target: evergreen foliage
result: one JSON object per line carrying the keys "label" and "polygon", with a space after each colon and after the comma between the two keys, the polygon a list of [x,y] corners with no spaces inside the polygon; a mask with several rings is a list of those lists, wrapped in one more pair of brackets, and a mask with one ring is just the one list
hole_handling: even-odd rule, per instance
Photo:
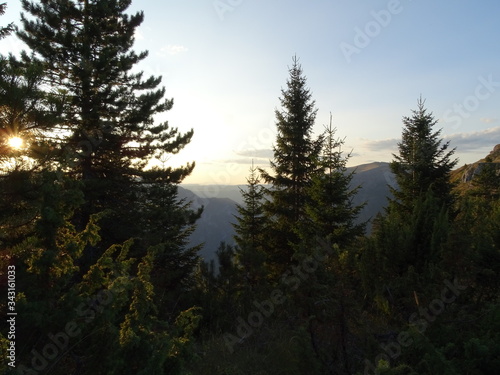
{"label": "evergreen foliage", "polygon": [[237,246],[236,255],[236,259],[238,266],[246,281],[246,287],[252,290],[264,279],[265,245],[264,234],[266,230],[266,219],[264,212],[263,204],[265,196],[265,189],[260,183],[257,169],[252,164],[250,171],[250,175],[247,179],[247,190],[240,189],[243,199],[244,204],[237,206],[238,213],[237,222],[233,224],[236,234],[234,238]]}
{"label": "evergreen foliage", "polygon": [[[40,63],[24,64],[17,60],[13,55],[0,57],[0,163],[3,171],[11,170],[25,170],[38,171],[42,168],[54,168],[53,163],[56,157],[51,150],[52,144],[50,137],[44,136],[43,132],[52,128],[59,120],[57,104],[52,98],[40,89],[43,79],[43,67]],[[13,137],[19,137],[22,141],[22,145],[17,149],[10,146],[8,142]]]}
{"label": "evergreen foliage", "polygon": [[[202,328],[208,333],[215,332],[219,334],[232,328],[233,319],[239,314],[245,314],[245,310],[248,306],[251,296],[246,295],[246,300],[242,298],[241,294],[244,282],[244,277],[238,269],[236,262],[236,253],[234,247],[223,242],[221,242],[216,252],[216,260],[201,263],[196,277],[197,284],[194,299],[196,304],[202,308],[203,314]],[[230,310],[227,306],[231,306]]]}
{"label": "evergreen foliage", "polygon": [[[34,51],[32,56],[23,55],[26,62],[37,61],[43,66],[45,84],[49,86],[51,94],[58,99],[61,107],[61,120],[50,130],[57,135],[61,153],[60,168],[83,182],[85,201],[78,214],[79,226],[84,225],[90,215],[113,205],[116,214],[109,217],[115,225],[103,225],[110,232],[105,236],[119,242],[140,233],[122,221],[124,217],[130,218],[135,202],[142,198],[136,187],[154,182],[169,184],[179,184],[194,168],[194,164],[189,164],[184,167],[146,169],[150,161],[166,154],[179,152],[191,139],[193,132],[181,134],[166,123],[155,124],[153,120],[154,115],[170,110],[174,101],[164,98],[165,89],[159,87],[162,77],[143,77],[143,72],[131,73],[136,65],[147,57],[147,52],[136,53],[132,49],[135,31],[143,21],[142,12],[129,16],[125,13],[131,2],[114,0],[54,1],[38,3],[22,0],[23,9],[35,19],[22,17],[23,30],[17,34]],[[111,228],[127,227],[125,236]]]}
{"label": "evergreen foliage", "polygon": [[494,163],[490,162],[487,157],[486,163],[480,164],[480,168],[479,172],[475,174],[471,182],[472,188],[471,195],[482,196],[489,201],[493,201],[500,197],[500,167],[498,163]]}
{"label": "evergreen foliage", "polygon": [[442,275],[441,264],[451,233],[451,222],[450,211],[452,210],[453,196],[450,172],[456,161],[449,161],[453,151],[446,151],[450,143],[441,144],[439,132],[433,132],[432,127],[436,122],[424,107],[424,102],[421,98],[412,118],[404,117],[403,122],[405,126],[402,133],[402,141],[398,144],[399,154],[390,165],[399,186],[392,188],[394,198],[390,199],[386,212],[375,220],[373,233],[364,252],[362,265],[365,288],[370,291],[376,308],[381,312],[391,317],[392,324],[404,324],[415,305],[416,301],[430,297]]}
{"label": "evergreen foliage", "polygon": [[398,146],[399,154],[393,154],[394,160],[391,164],[391,169],[395,176],[398,189],[391,188],[395,198],[394,203],[410,213],[413,208],[414,202],[431,190],[435,196],[449,209],[453,203],[452,188],[449,174],[458,161],[451,159],[455,149],[449,150],[449,142],[443,142],[439,138],[441,131],[433,131],[433,126],[438,122],[425,107],[425,101],[420,98],[417,104],[417,109],[413,111],[413,117],[403,117],[403,125],[402,139]]}
{"label": "evergreen foliage", "polygon": [[[0,145],[2,169],[0,184],[2,197],[0,223],[1,268],[16,264],[18,313],[28,319],[18,326],[15,342],[22,343],[17,352],[19,371],[49,371],[55,374],[81,373],[136,374],[179,374],[193,353],[192,338],[200,318],[199,309],[187,307],[181,297],[192,287],[198,247],[187,248],[188,238],[201,212],[190,210],[190,203],[177,198],[177,185],[193,170],[194,164],[176,168],[165,167],[147,168],[150,161],[169,153],[177,153],[191,140],[192,131],[182,135],[165,123],[154,125],[153,116],[171,108],[173,101],[163,99],[165,90],[159,87],[161,78],[152,77],[144,79],[142,73],[131,73],[136,64],[146,57],[147,53],[136,54],[132,49],[135,30],[143,20],[142,12],[129,17],[125,12],[131,1],[87,1],[22,1],[23,8],[31,17],[22,17],[23,29],[18,34],[32,50],[32,55],[23,52],[21,62],[11,56],[0,58]],[[24,147],[15,150],[8,142],[11,136],[21,137]],[[57,354],[47,346],[57,340]],[[3,349],[7,342],[2,330],[1,343]],[[3,362],[0,372],[7,369]]]}
{"label": "evergreen foliage", "polygon": [[[0,39],[3,39],[14,31],[14,25],[15,24],[11,23],[6,26],[4,26],[0,27]],[[6,3],[0,3],[0,16],[4,15],[7,5]]]}
{"label": "evergreen foliage", "polygon": [[309,198],[307,190],[314,174],[318,170],[317,162],[322,144],[321,139],[313,139],[313,128],[317,111],[314,106],[310,91],[306,86],[306,78],[303,73],[297,57],[294,57],[292,66],[289,70],[289,76],[286,89],[282,89],[282,95],[280,99],[282,108],[275,111],[277,131],[276,143],[273,148],[275,158],[269,163],[274,176],[260,168],[260,173],[265,183],[272,185],[267,193],[268,200],[264,207],[266,214],[272,222],[270,232],[272,236],[267,239],[268,253],[268,260],[271,266],[270,274],[280,274],[283,270],[283,266],[291,265],[293,254],[293,245],[298,243],[297,224],[306,217],[305,208]]}
{"label": "evergreen foliage", "polygon": [[363,206],[353,206],[352,200],[360,187],[350,188],[354,172],[348,174],[346,165],[350,155],[343,156],[342,147],[345,141],[335,138],[336,129],[332,127],[332,118],[326,127],[322,138],[323,142],[321,153],[318,159],[318,167],[307,189],[309,200],[306,205],[306,217],[301,228],[303,238],[308,239],[315,237],[326,238],[330,241],[342,247],[347,245],[364,233],[364,223],[356,224],[356,220]]}

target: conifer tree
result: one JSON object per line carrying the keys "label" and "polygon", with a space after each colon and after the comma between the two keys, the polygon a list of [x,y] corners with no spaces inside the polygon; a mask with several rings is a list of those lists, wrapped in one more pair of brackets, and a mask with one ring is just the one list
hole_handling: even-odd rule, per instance
{"label": "conifer tree", "polygon": [[405,315],[415,303],[414,292],[419,293],[421,301],[425,299],[425,295],[433,291],[432,283],[439,279],[441,262],[446,244],[449,238],[454,196],[450,179],[450,173],[457,161],[450,159],[455,150],[448,150],[449,142],[444,143],[439,139],[440,131],[432,131],[436,121],[424,107],[424,101],[420,99],[412,117],[403,117],[404,128],[401,141],[398,145],[399,153],[390,165],[399,187],[392,189],[394,196],[390,201],[385,213],[378,218],[373,233],[372,238],[364,260],[370,279],[365,282],[369,289],[375,288],[375,299],[382,310],[394,309],[392,317],[406,320]]}
{"label": "conifer tree", "polygon": [[60,151],[56,167],[81,183],[85,201],[72,219],[79,229],[84,228],[91,215],[106,210],[111,210],[101,221],[101,242],[95,246],[89,246],[80,260],[82,273],[88,269],[109,246],[136,237],[131,249],[132,256],[142,258],[149,247],[160,246],[163,250],[156,252],[153,269],[155,288],[162,289],[163,302],[157,303],[167,315],[165,307],[176,305],[172,301],[178,298],[195,268],[198,248],[187,249],[187,239],[200,212],[191,212],[189,202],[180,202],[177,198],[177,185],[194,169],[194,163],[181,167],[156,166],[148,169],[149,163],[168,154],[179,152],[191,139],[193,131],[181,134],[166,122],[155,125],[153,116],[171,109],[174,100],[164,98],[165,88],[160,87],[161,77],[144,77],[142,73],[132,73],[133,68],[147,56],[147,52],[136,53],[132,50],[135,31],[145,18],[142,12],[129,16],[126,12],[131,2],[114,0],[52,1],[38,3],[22,0],[23,9],[33,18],[21,17],[24,28],[18,35],[33,50],[33,56],[24,55],[24,62],[41,64],[44,72],[44,86],[49,88],[51,100],[57,103],[58,121],[49,129],[38,129],[57,137],[57,147]]}
{"label": "conifer tree", "polygon": [[138,205],[138,221],[129,223],[130,227],[139,226],[140,234],[136,241],[137,245],[142,248],[157,247],[153,264],[151,277],[158,300],[155,302],[162,316],[166,317],[170,313],[186,290],[193,289],[193,274],[199,262],[198,252],[202,245],[189,246],[189,237],[195,229],[195,223],[201,215],[202,208],[195,211],[190,209],[191,202],[177,198],[177,185],[155,182],[141,188],[140,192],[142,197]]}
{"label": "conifer tree", "polygon": [[161,77],[144,77],[143,72],[131,73],[135,66],[147,57],[147,52],[135,53],[132,49],[135,31],[145,18],[141,12],[129,16],[126,11],[131,2],[114,0],[50,1],[39,3],[22,0],[23,9],[32,17],[22,16],[23,29],[18,35],[30,47],[34,55],[25,57],[25,61],[38,60],[44,65],[45,83],[62,104],[62,119],[51,131],[60,137],[61,168],[83,182],[85,202],[79,213],[79,225],[84,226],[90,215],[112,206],[116,213],[103,227],[108,232],[103,237],[111,239],[110,243],[123,241],[123,228],[127,237],[141,234],[140,230],[129,226],[122,218],[131,218],[135,211],[131,209],[141,196],[135,187],[152,183],[177,184],[192,171],[194,164],[176,168],[162,168],[146,171],[149,162],[166,154],[179,152],[191,139],[193,131],[181,134],[166,123],[154,124],[153,115],[170,110],[173,100],[164,99],[165,89],[160,87]]}
{"label": "conifer tree", "polygon": [[259,280],[263,278],[263,265],[265,260],[264,247],[264,235],[266,219],[264,214],[263,203],[265,192],[264,187],[260,185],[257,168],[255,168],[252,161],[252,166],[250,169],[250,175],[247,179],[247,190],[240,189],[243,199],[244,205],[237,205],[238,214],[236,218],[237,222],[233,224],[236,234],[234,238],[236,243],[236,256],[238,265],[242,272],[245,282],[251,289],[255,287]]}
{"label": "conifer tree", "polygon": [[[141,74],[132,74],[131,69],[147,55],[131,52],[134,30],[142,21],[142,13],[130,17],[124,13],[131,1],[48,1],[38,2],[22,1],[23,7],[33,17],[23,18],[24,30],[19,35],[33,49],[33,55],[23,54],[23,65],[12,59],[2,59],[1,92],[1,134],[21,134],[30,146],[13,156],[29,160],[22,168],[1,176],[2,200],[7,196],[9,204],[0,221],[0,265],[15,261],[19,274],[19,312],[27,317],[28,323],[19,328],[19,342],[25,343],[19,355],[27,372],[35,351],[43,351],[51,335],[65,329],[61,322],[76,322],[75,339],[56,356],[52,351],[42,367],[56,374],[81,373],[180,373],[181,357],[188,357],[187,344],[199,318],[195,310],[180,312],[174,302],[187,288],[187,282],[196,262],[196,248],[186,250],[187,238],[199,213],[190,210],[188,202],[178,200],[176,186],[194,167],[144,169],[148,162],[164,153],[177,153],[190,140],[192,133],[180,134],[166,124],[153,125],[153,116],[170,108],[173,101],[163,99],[164,89],[158,89],[160,78],[143,79]],[[100,306],[96,298],[102,290],[108,291],[113,299],[110,306]],[[138,346],[153,355],[147,358],[138,355]],[[99,232],[98,217],[104,229]]]}
{"label": "conifer tree", "polygon": [[403,117],[403,125],[402,140],[398,144],[399,154],[393,154],[394,159],[390,166],[396,178],[398,189],[391,188],[395,202],[408,212],[412,210],[415,201],[426,195],[429,190],[449,209],[453,203],[452,186],[450,179],[450,173],[458,161],[451,159],[455,149],[449,150],[449,142],[444,142],[439,138],[441,130],[436,131],[432,130],[438,121],[424,107],[425,101],[420,98],[417,104],[417,109],[413,111],[413,117]]}
{"label": "conifer tree", "polygon": [[408,231],[409,237],[405,238],[406,246],[400,243],[400,250],[406,252],[405,261],[415,266],[418,273],[422,272],[428,263],[437,260],[435,251],[439,251],[440,241],[446,241],[446,228],[450,220],[442,218],[450,215],[454,198],[449,174],[458,161],[451,159],[454,149],[448,151],[449,142],[444,143],[439,139],[440,131],[433,131],[433,127],[437,122],[424,106],[425,102],[419,98],[417,110],[413,111],[413,117],[403,117],[404,128],[402,135],[402,140],[398,145],[400,155],[394,155],[395,159],[391,164],[391,168],[394,174],[398,185],[398,189],[392,189],[394,196],[388,207],[388,220],[396,222],[404,217],[406,223],[412,223]]}
{"label": "conifer tree", "polygon": [[[233,319],[236,314],[245,314],[245,308],[251,300],[247,302],[241,298],[241,281],[242,277],[241,272],[237,267],[236,260],[235,247],[222,241],[216,251],[216,258],[206,262],[201,262],[198,272],[196,276],[197,282],[195,293],[195,303],[203,309],[203,323],[204,327],[218,333],[222,330],[230,329]],[[226,308],[231,305],[231,310]]]}
{"label": "conifer tree", "polygon": [[270,164],[274,175],[261,169],[260,172],[265,183],[271,184],[268,194],[268,202],[264,205],[266,214],[272,221],[272,235],[268,240],[268,254],[270,263],[278,267],[285,266],[291,263],[293,254],[293,244],[298,243],[298,236],[296,232],[297,223],[305,217],[305,210],[306,204],[309,199],[307,189],[316,170],[318,157],[321,147],[321,141],[313,139],[313,128],[317,111],[314,106],[310,91],[306,86],[306,79],[296,56],[294,57],[292,66],[289,70],[290,77],[287,81],[287,88],[282,90],[282,95],[280,99],[282,108],[275,110],[277,130],[277,138],[274,147],[274,157]]}
{"label": "conifer tree", "polygon": [[343,156],[342,148],[344,140],[335,138],[336,129],[332,127],[332,120],[330,116],[330,124],[325,129],[321,154],[318,163],[319,168],[313,177],[310,185],[307,190],[311,199],[306,205],[307,218],[302,226],[303,239],[310,242],[315,236],[325,239],[342,247],[353,241],[356,237],[362,235],[364,231],[364,223],[357,224],[356,219],[364,205],[354,206],[352,200],[360,187],[351,188],[351,182],[355,172],[348,173],[346,165],[350,155]]}
{"label": "conifer tree", "polygon": [[364,232],[364,223],[355,223],[363,205],[355,206],[352,201],[359,188],[350,186],[354,172],[348,173],[346,165],[350,155],[344,156],[342,149],[344,141],[336,138],[336,130],[332,125],[332,117],[321,138],[322,148],[317,160],[317,170],[313,175],[310,184],[306,190],[310,198],[306,204],[304,219],[299,222],[297,229],[300,239],[299,244],[295,246],[295,258],[303,265],[308,263],[314,266],[307,275],[307,282],[291,296],[301,315],[306,317],[302,323],[309,335],[313,350],[326,369],[331,373],[351,373],[354,364],[351,358],[351,351],[355,349],[349,344],[350,327],[356,318],[352,312],[357,311],[356,300],[353,296],[357,285],[354,263],[356,252],[353,245]]}
{"label": "conifer tree", "polygon": [[[2,262],[14,261],[13,249],[21,245],[26,239],[39,237],[41,224],[46,222],[47,215],[52,217],[55,222],[44,227],[57,227],[58,220],[62,220],[70,214],[64,207],[77,208],[81,202],[81,196],[78,184],[55,172],[53,166],[54,161],[50,141],[41,135],[40,129],[49,129],[57,119],[55,112],[48,113],[47,108],[51,106],[50,100],[39,88],[43,74],[41,64],[24,65],[11,55],[7,57],[0,56],[0,257]],[[48,198],[47,190],[54,189],[54,180],[58,180],[58,187],[64,187],[64,192],[58,189],[59,199]],[[19,144],[13,144],[12,139],[17,139]],[[46,201],[52,200],[52,205]],[[59,215],[59,219],[54,219]]]}

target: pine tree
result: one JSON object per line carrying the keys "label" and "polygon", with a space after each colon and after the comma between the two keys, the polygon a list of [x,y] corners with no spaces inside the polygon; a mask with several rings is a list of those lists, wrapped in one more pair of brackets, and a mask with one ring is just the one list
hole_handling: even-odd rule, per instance
{"label": "pine tree", "polygon": [[456,160],[451,160],[454,150],[448,151],[449,142],[444,143],[439,139],[440,131],[433,132],[432,128],[437,122],[424,107],[424,101],[420,99],[412,117],[403,117],[404,128],[401,141],[398,145],[399,153],[390,165],[399,187],[392,190],[394,198],[390,200],[385,213],[378,218],[364,259],[366,269],[370,279],[365,282],[368,288],[375,293],[374,298],[379,308],[387,313],[392,309],[392,318],[406,320],[406,315],[415,305],[414,293],[418,293],[422,302],[434,289],[433,283],[440,278],[443,254],[450,237],[454,197],[450,175],[451,170],[456,164]]}
{"label": "pine tree", "polygon": [[[231,329],[233,322],[234,316],[247,313],[245,309],[251,300],[245,300],[241,294],[241,281],[242,277],[241,272],[237,267],[236,258],[235,247],[222,241],[216,251],[216,258],[206,262],[201,262],[198,272],[196,276],[197,282],[195,294],[195,303],[203,309],[203,323],[204,327],[212,332],[220,333],[222,331]],[[231,309],[226,308],[231,305]]]}
{"label": "pine tree", "polygon": [[297,223],[305,217],[305,208],[309,198],[307,189],[317,168],[316,162],[321,148],[321,140],[314,140],[312,133],[317,111],[309,90],[306,86],[306,79],[297,58],[293,57],[293,66],[289,70],[290,77],[287,81],[287,88],[282,90],[281,104],[282,110],[275,110],[277,130],[277,136],[276,143],[273,149],[274,157],[270,164],[274,176],[261,168],[260,172],[265,183],[271,184],[268,194],[268,203],[264,205],[266,214],[272,221],[272,234],[268,240],[269,261],[279,269],[291,263],[293,254],[293,245],[298,242],[298,236],[296,232]]}
{"label": "pine tree", "polygon": [[429,190],[449,209],[453,202],[452,185],[450,181],[450,173],[458,161],[451,159],[455,149],[449,150],[449,142],[442,143],[439,137],[442,130],[432,131],[437,122],[432,115],[424,108],[425,100],[419,99],[417,109],[413,111],[413,117],[403,117],[404,128],[402,135],[402,141],[398,143],[399,155],[393,154],[394,159],[390,165],[397,181],[398,189],[392,189],[394,200],[404,210],[411,212],[415,201],[426,195]]}
{"label": "pine tree", "polygon": [[44,86],[49,88],[51,100],[57,104],[58,120],[50,129],[36,129],[56,138],[56,149],[60,150],[57,168],[81,183],[85,203],[78,210],[73,220],[79,229],[84,228],[91,215],[105,210],[109,212],[101,221],[101,242],[95,246],[89,246],[80,260],[81,272],[85,272],[109,246],[136,237],[131,249],[132,257],[142,258],[149,247],[160,246],[163,250],[157,252],[152,271],[154,275],[153,282],[163,301],[157,301],[162,313],[168,314],[167,306],[173,307],[185,288],[197,262],[197,247],[187,249],[187,239],[200,212],[190,211],[190,203],[177,200],[177,185],[194,169],[194,163],[178,168],[157,165],[148,169],[149,163],[170,153],[178,153],[190,140],[194,131],[181,134],[166,122],[155,125],[154,115],[170,110],[174,100],[164,99],[165,88],[160,88],[161,77],[144,78],[142,73],[132,73],[133,69],[147,56],[147,52],[135,53],[132,49],[135,31],[143,21],[142,12],[130,16],[125,13],[131,1],[95,0],[34,3],[22,0],[23,7],[33,18],[21,17],[24,28],[19,35],[33,51],[33,56],[23,55],[26,63],[36,62],[44,67]]}
{"label": "pine tree", "polygon": [[240,189],[243,199],[244,205],[237,205],[238,214],[236,218],[237,222],[233,224],[236,234],[234,238],[236,243],[236,256],[238,265],[241,270],[246,285],[251,289],[255,288],[256,286],[263,277],[263,266],[265,259],[264,246],[264,235],[266,219],[264,214],[263,203],[265,192],[264,187],[260,185],[257,168],[255,168],[252,161],[252,166],[250,169],[250,175],[247,179],[247,190]]}
{"label": "pine tree", "polygon": [[[142,74],[131,74],[131,69],[147,55],[131,52],[134,30],[142,21],[142,13],[130,17],[124,13],[131,1],[67,1],[21,2],[32,18],[23,18],[24,30],[19,35],[33,49],[34,55],[23,54],[22,65],[14,60],[2,60],[2,101],[1,116],[3,134],[21,134],[30,146],[13,156],[28,160],[22,167],[1,176],[2,198],[8,196],[10,206],[2,215],[0,223],[1,266],[14,261],[19,272],[19,311],[30,321],[19,330],[19,341],[25,344],[19,354],[26,371],[36,350],[43,351],[52,334],[67,328],[60,323],[75,322],[73,332],[78,338],[54,357],[53,352],[42,354],[52,357],[41,366],[55,374],[80,373],[179,373],[182,361],[189,356],[188,343],[199,316],[195,309],[182,312],[176,302],[189,286],[188,281],[197,260],[196,248],[186,249],[187,238],[199,213],[191,211],[188,203],[177,198],[177,184],[192,171],[194,164],[179,168],[145,168],[149,161],[166,153],[178,153],[189,141],[193,133],[180,134],[166,124],[154,125],[153,116],[170,108],[173,101],[163,99],[164,89],[158,89],[160,78],[142,79]],[[102,290],[111,295],[110,305],[99,305]],[[144,350],[151,356],[141,356],[138,350]],[[103,227],[99,232],[98,219]]]}
{"label": "pine tree", "polygon": [[344,140],[335,138],[336,129],[332,127],[332,118],[325,128],[322,151],[318,163],[319,167],[313,178],[308,191],[310,199],[306,207],[307,217],[302,226],[302,237],[307,242],[311,242],[315,236],[325,239],[342,247],[350,243],[358,236],[362,235],[364,231],[364,224],[355,222],[364,205],[354,206],[352,201],[360,187],[351,188],[351,182],[355,172],[348,173],[346,165],[350,155],[344,156],[342,150]]}
{"label": "pine tree", "polygon": [[[52,164],[54,159],[50,149],[50,143],[46,138],[42,137],[37,129],[49,129],[57,119],[55,112],[48,113],[46,109],[51,106],[50,99],[39,89],[43,73],[42,67],[38,64],[24,65],[11,55],[7,57],[0,56],[0,252],[5,260],[12,256],[11,251],[27,238],[33,236],[37,229],[44,205],[44,190],[53,184],[53,179],[59,179],[59,184],[67,189],[65,196],[70,195],[76,208],[81,200],[78,184],[55,173]],[[12,143],[13,138],[21,142],[17,145]],[[52,207],[45,210],[53,211]]]}
{"label": "pine tree", "polygon": [[[454,150],[448,151],[449,142],[444,143],[439,139],[440,131],[433,132],[432,128],[437,122],[433,117],[424,107],[424,101],[420,98],[417,110],[413,111],[413,117],[403,117],[404,127],[402,135],[402,140],[398,145],[400,155],[394,155],[395,159],[391,164],[391,168],[396,178],[398,189],[392,189],[394,198],[389,205],[386,219],[395,223],[400,222],[399,226],[403,226],[407,223],[411,223],[410,227],[406,230],[408,237],[402,240],[407,244],[399,243],[400,249],[405,255],[399,264],[404,267],[405,263],[413,265],[417,272],[424,272],[430,263],[435,262],[439,257],[438,253],[441,245],[446,239],[446,234],[454,199],[453,186],[450,180],[450,173],[458,160],[451,160]],[[406,232],[402,230],[399,235]]]}
{"label": "pine tree", "polygon": [[135,31],[142,22],[144,17],[142,12],[130,16],[125,13],[131,2],[114,0],[50,1],[39,3],[22,0],[23,9],[35,19],[22,16],[23,31],[19,32],[19,36],[33,51],[34,57],[25,56],[25,60],[38,60],[44,65],[45,83],[62,104],[62,119],[51,131],[60,138],[61,168],[83,182],[85,204],[79,212],[79,226],[84,226],[90,215],[112,206],[116,213],[103,226],[107,232],[103,238],[110,238],[109,243],[124,241],[120,228],[125,229],[127,237],[141,234],[140,230],[129,226],[121,219],[131,217],[135,211],[131,208],[142,197],[135,187],[152,183],[177,184],[193,170],[194,164],[176,168],[158,168],[147,172],[146,168],[152,160],[166,154],[179,152],[191,139],[193,131],[181,134],[166,123],[154,124],[154,115],[168,111],[174,105],[172,100],[164,99],[165,89],[160,87],[161,77],[144,78],[142,73],[131,73],[136,65],[147,57],[147,52],[135,53],[132,49]]}
{"label": "pine tree", "polygon": [[344,156],[342,149],[345,140],[335,138],[336,130],[332,125],[332,117],[321,138],[322,148],[317,160],[317,168],[306,191],[310,198],[306,204],[305,217],[298,223],[297,230],[301,241],[294,247],[295,251],[294,258],[302,265],[312,265],[307,274],[307,282],[290,296],[304,321],[295,324],[302,324],[309,335],[312,349],[329,373],[349,374],[353,366],[352,355],[353,347],[348,343],[352,322],[356,320],[353,313],[357,308],[354,296],[357,283],[354,262],[357,253],[353,245],[364,233],[364,223],[356,223],[357,217],[364,205],[356,206],[351,201],[359,189],[350,187],[354,172],[348,173],[346,165],[350,155]]}

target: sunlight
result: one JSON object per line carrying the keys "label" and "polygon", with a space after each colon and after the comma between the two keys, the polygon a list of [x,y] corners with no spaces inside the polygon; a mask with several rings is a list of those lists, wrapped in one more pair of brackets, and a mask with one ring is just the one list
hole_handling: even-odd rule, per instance
{"label": "sunlight", "polygon": [[14,136],[8,139],[8,145],[12,148],[16,150],[20,150],[23,147],[24,143],[23,139],[17,136]]}

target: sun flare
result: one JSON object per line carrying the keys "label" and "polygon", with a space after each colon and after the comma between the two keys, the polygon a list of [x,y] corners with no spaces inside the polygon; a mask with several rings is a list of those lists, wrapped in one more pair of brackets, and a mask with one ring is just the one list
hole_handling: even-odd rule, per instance
{"label": "sun flare", "polygon": [[17,136],[14,136],[8,139],[8,145],[12,148],[16,150],[20,150],[23,147],[24,143],[23,139]]}

